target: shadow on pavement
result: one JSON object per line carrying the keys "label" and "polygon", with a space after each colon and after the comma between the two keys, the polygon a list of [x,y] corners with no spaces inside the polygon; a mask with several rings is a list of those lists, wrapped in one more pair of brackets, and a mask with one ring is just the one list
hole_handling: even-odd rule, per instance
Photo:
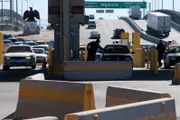
{"label": "shadow on pavement", "polygon": [[11,114],[2,119],[3,120],[12,120],[13,118],[14,113],[11,113]]}

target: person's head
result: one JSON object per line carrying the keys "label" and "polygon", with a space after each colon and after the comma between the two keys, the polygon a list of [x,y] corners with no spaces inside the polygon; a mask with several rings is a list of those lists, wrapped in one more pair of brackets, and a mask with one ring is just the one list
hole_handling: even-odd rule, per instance
{"label": "person's head", "polygon": [[100,43],[101,42],[99,38],[97,38],[96,41],[98,43]]}
{"label": "person's head", "polygon": [[158,42],[161,44],[164,42],[161,40]]}

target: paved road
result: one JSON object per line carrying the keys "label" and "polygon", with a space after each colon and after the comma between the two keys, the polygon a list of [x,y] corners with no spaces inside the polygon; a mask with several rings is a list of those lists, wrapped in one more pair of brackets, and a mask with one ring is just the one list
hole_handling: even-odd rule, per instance
{"label": "paved road", "polygon": [[[172,86],[170,81],[120,81],[112,81],[108,82],[92,82],[94,86],[95,94],[96,108],[104,108],[105,104],[105,99],[107,86],[110,85],[123,86],[128,87],[145,89],[152,90],[168,92],[176,100],[176,104],[177,116],[179,116],[180,118],[180,97],[178,94],[180,90],[180,87],[178,86]],[[1,108],[0,113],[0,119],[4,118],[6,116],[15,111],[16,106],[18,97],[18,91],[19,83],[17,82],[13,82],[9,83],[0,83],[0,104]]]}
{"label": "paved road", "polygon": [[[105,45],[113,42],[113,39],[110,38],[113,36],[113,30],[117,28],[123,28],[125,31],[130,33],[131,36],[133,31],[134,33],[134,31],[125,21],[121,20],[98,20],[96,21],[97,23],[97,28],[95,29],[87,29],[87,25],[83,26],[81,26],[80,31],[80,40],[81,44],[86,44],[91,41],[93,40],[91,39],[89,39],[90,33],[92,31],[99,31],[99,32],[101,35],[101,45],[103,46]],[[148,41],[141,39],[141,43],[149,43]],[[132,38],[130,35],[130,40],[132,40]]]}
{"label": "paved road", "polygon": [[[167,38],[162,38],[163,40],[168,41],[177,40],[178,43],[180,43],[179,37],[180,39],[180,33],[174,29],[172,27],[170,34]],[[135,22],[139,27],[145,31],[147,30],[147,26],[146,28],[147,23],[146,20],[135,20]]]}

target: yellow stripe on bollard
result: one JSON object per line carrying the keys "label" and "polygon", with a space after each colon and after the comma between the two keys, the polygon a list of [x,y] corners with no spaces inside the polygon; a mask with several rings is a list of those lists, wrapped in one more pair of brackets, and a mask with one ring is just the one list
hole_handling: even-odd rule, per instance
{"label": "yellow stripe on bollard", "polygon": [[87,45],[85,48],[85,61],[87,61],[88,54]]}
{"label": "yellow stripe on bollard", "polygon": [[4,34],[0,33],[0,65],[3,64],[3,50],[4,52],[3,47],[3,35]]}

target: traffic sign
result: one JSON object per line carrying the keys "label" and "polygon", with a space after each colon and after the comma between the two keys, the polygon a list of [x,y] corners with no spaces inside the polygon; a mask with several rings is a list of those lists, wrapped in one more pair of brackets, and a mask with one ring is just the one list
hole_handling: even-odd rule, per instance
{"label": "traffic sign", "polygon": [[85,8],[129,8],[131,6],[137,6],[137,5],[141,7],[142,8],[146,8],[147,6],[147,2],[103,2],[89,1],[85,1]]}
{"label": "traffic sign", "polygon": [[96,10],[96,13],[104,13],[104,10]]}

